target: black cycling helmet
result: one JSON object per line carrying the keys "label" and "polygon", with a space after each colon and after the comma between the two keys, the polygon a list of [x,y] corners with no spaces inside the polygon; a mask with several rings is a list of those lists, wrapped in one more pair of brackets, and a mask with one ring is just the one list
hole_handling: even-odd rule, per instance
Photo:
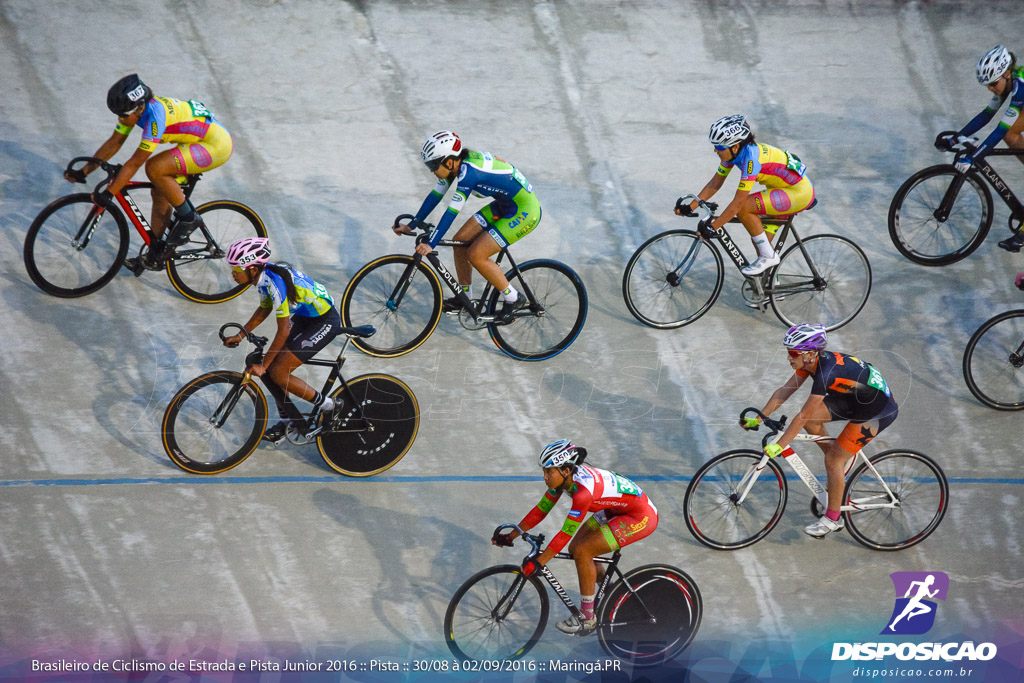
{"label": "black cycling helmet", "polygon": [[148,101],[152,96],[152,90],[141,81],[137,74],[131,74],[120,79],[107,92],[107,105],[111,112],[119,116],[123,116],[132,113],[139,105]]}

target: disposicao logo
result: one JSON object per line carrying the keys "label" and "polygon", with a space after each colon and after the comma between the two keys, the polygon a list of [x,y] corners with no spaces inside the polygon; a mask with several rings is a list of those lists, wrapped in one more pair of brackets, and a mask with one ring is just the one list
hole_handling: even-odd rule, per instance
{"label": "disposicao logo", "polygon": [[889,575],[894,585],[896,598],[894,608],[887,626],[880,633],[884,635],[919,635],[928,632],[934,624],[937,608],[936,600],[945,601],[949,585],[949,576],[942,572],[895,572]]}

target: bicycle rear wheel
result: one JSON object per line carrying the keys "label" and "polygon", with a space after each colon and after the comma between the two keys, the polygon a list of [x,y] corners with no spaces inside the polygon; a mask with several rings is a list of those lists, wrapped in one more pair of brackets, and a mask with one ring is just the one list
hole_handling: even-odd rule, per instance
{"label": "bicycle rear wheel", "polygon": [[26,235],[23,252],[24,263],[31,280],[46,293],[63,298],[80,297],[96,291],[106,285],[115,275],[123,263],[129,246],[129,236],[125,218],[119,209],[102,209],[93,203],[89,193],[78,193],[59,198],[43,209],[33,221]]}
{"label": "bicycle rear wheel", "polygon": [[870,265],[864,252],[852,241],[838,235],[815,235],[803,240],[786,251],[775,270],[768,276],[771,284],[767,287],[772,308],[779,319],[789,327],[804,321],[822,324],[829,331],[837,329],[848,323],[862,310],[870,294],[872,278]]}
{"label": "bicycle rear wheel", "polygon": [[640,322],[651,327],[665,329],[681,327],[698,319],[712,307],[720,293],[724,280],[724,269],[721,255],[713,245],[689,230],[672,230],[652,237],[638,248],[627,263],[623,276],[622,287],[623,298],[630,313]]}
{"label": "bicycle rear wheel", "polygon": [[768,460],[766,468],[760,472],[741,503],[739,497],[746,482],[762,459],[762,454],[753,450],[735,450],[718,455],[707,462],[695,473],[684,496],[685,521],[690,531],[699,542],[713,549],[732,550],[752,545],[767,535],[781,519],[787,501],[788,491],[786,480],[781,468],[774,460]]}
{"label": "bicycle rear wheel", "polygon": [[953,201],[947,220],[940,222],[935,215],[951,187],[961,176],[952,165],[937,165],[919,171],[902,184],[892,200],[888,215],[889,236],[899,252],[912,261],[925,266],[943,266],[959,261],[972,253],[981,245],[991,228],[993,212],[993,200],[987,187],[976,171],[969,172]]}
{"label": "bicycle rear wheel", "polygon": [[[257,447],[266,428],[267,416],[267,403],[261,389],[252,381],[240,385],[242,378],[241,373],[221,370],[204,374],[192,380],[179,390],[167,406],[162,425],[163,445],[169,457],[181,469],[197,474],[215,474],[229,470],[245,460]],[[226,411],[227,415],[222,426],[215,425]]]}
{"label": "bicycle rear wheel", "polygon": [[[925,455],[910,450],[890,450],[868,459],[898,501],[896,507],[864,509],[843,513],[849,533],[859,542],[871,549],[890,551],[908,548],[924,540],[938,527],[948,507],[949,493],[947,480],[941,468]],[[879,480],[867,465],[862,464],[849,479],[844,494],[843,505],[862,506],[887,502],[891,499]]]}
{"label": "bicycle rear wheel", "polygon": [[167,272],[173,286],[185,297],[200,303],[220,303],[231,299],[242,293],[250,285],[237,285],[231,275],[231,269],[224,260],[230,243],[248,237],[267,237],[267,230],[259,216],[250,208],[237,202],[226,200],[218,200],[203,204],[196,209],[206,226],[206,230],[198,229],[191,234],[187,243],[175,249],[175,257],[167,262]]}
{"label": "bicycle rear wheel", "polygon": [[517,659],[527,653],[539,640],[547,623],[549,608],[548,596],[539,578],[535,575],[528,578],[522,576],[520,567],[513,565],[500,565],[483,570],[470,578],[456,591],[447,608],[444,619],[445,640],[451,653],[460,659],[476,661]]}
{"label": "bicycle rear wheel", "polygon": [[996,316],[983,323],[972,336],[965,350],[963,358],[963,374],[969,390],[980,401],[991,408],[1008,411],[1024,410],[1024,310],[1011,310]]}
{"label": "bicycle rear wheel", "polygon": [[437,325],[441,315],[441,287],[436,275],[421,261],[412,269],[413,257],[405,255],[388,255],[370,262],[357,272],[345,290],[341,305],[341,317],[345,326],[373,325],[377,331],[373,337],[354,339],[353,344],[367,354],[378,357],[393,357],[410,352],[426,341]]}
{"label": "bicycle rear wheel", "polygon": [[[412,390],[404,383],[389,375],[372,374],[356,377],[348,383],[351,396],[340,386],[331,396],[337,402],[332,425],[318,434],[316,439],[318,448],[325,461],[332,469],[347,476],[362,477],[373,475],[388,469],[401,460],[411,447],[417,435],[419,422],[418,404]],[[364,416],[370,427],[365,427],[360,415]]]}
{"label": "bicycle rear wheel", "polygon": [[[506,275],[510,282],[518,286],[520,296],[527,296],[526,285],[533,296],[529,307],[519,311],[512,323],[488,323],[487,328],[494,343],[505,354],[518,360],[537,361],[553,357],[570,346],[579,334],[586,320],[588,305],[587,293],[579,276],[565,264],[550,260],[532,260],[519,265],[517,269],[510,270]],[[495,315],[500,309],[500,292],[494,288],[489,299],[488,312]]]}
{"label": "bicycle rear wheel", "polygon": [[638,667],[656,666],[674,658],[691,643],[701,623],[703,609],[700,591],[691,577],[677,568],[666,565],[647,565],[632,570],[610,588],[598,609],[598,635],[601,646],[610,655],[623,659]]}

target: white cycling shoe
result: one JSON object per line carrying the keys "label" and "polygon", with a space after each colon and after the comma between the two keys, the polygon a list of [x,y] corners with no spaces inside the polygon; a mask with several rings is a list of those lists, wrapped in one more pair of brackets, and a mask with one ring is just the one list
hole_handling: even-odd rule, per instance
{"label": "white cycling shoe", "polygon": [[770,257],[760,256],[752,263],[741,269],[741,273],[746,276],[750,276],[757,275],[772,267],[777,266],[780,262],[780,258],[777,253]]}
{"label": "white cycling shoe", "polygon": [[589,635],[595,631],[596,627],[596,616],[581,621],[575,614],[556,624],[556,628],[563,633],[568,635],[581,636]]}
{"label": "white cycling shoe", "polygon": [[804,532],[813,537],[818,538],[822,538],[829,533],[842,530],[846,525],[841,517],[838,521],[833,521],[826,516],[822,516],[814,523],[804,528]]}

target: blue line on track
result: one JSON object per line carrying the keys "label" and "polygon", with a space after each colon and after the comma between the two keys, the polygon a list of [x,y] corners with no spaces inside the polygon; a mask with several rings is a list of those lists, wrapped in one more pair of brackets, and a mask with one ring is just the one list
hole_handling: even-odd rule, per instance
{"label": "blue line on track", "polygon": [[[525,482],[538,483],[540,476],[394,476],[380,475],[363,478],[356,478],[337,475],[322,476],[253,476],[249,477],[233,476],[196,476],[129,478],[108,478],[86,479],[82,478],[19,480],[0,480],[0,487],[95,486],[109,485],[224,484],[318,483],[325,484],[356,483],[499,483]],[[966,477],[952,477],[947,480],[951,484],[995,484],[1024,485],[1024,478]],[[638,482],[689,482],[693,477],[680,475],[664,476],[650,475],[630,478]],[[787,481],[800,481],[795,475],[788,475]]]}

